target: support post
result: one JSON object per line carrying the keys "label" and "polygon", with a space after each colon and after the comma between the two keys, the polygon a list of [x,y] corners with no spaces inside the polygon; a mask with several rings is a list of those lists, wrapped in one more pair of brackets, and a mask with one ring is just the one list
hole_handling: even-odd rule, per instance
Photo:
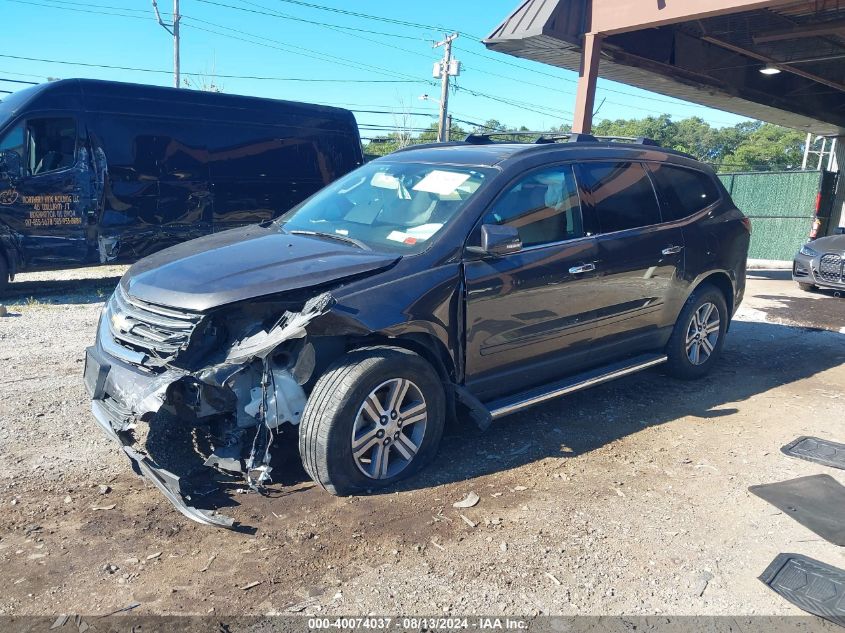
{"label": "support post", "polygon": [[812,134],[808,132],[806,138],[803,156],[802,165],[802,170],[806,170],[810,151],[810,147],[812,143],[813,139]]}
{"label": "support post", "polygon": [[452,41],[458,37],[458,33],[454,33],[441,41],[434,44],[434,48],[444,46],[444,56],[440,66],[440,74],[442,83],[441,88],[440,108],[438,124],[438,142],[443,142],[448,141],[449,136],[447,119],[448,115],[448,96],[451,57],[452,45]]}
{"label": "support post", "polygon": [[180,20],[181,18],[179,4],[180,0],[174,0],[173,17],[174,56],[174,86],[178,89],[180,86]]}
{"label": "support post", "polygon": [[572,128],[573,132],[587,134],[591,132],[599,63],[602,40],[602,35],[595,33],[585,33],[582,50],[574,118]]}

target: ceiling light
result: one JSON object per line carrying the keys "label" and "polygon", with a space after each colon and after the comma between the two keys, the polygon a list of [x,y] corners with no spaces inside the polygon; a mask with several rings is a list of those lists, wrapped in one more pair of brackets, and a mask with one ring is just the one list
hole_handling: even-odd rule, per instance
{"label": "ceiling light", "polygon": [[762,68],[761,68],[759,72],[765,75],[775,75],[781,73],[780,69],[770,64]]}

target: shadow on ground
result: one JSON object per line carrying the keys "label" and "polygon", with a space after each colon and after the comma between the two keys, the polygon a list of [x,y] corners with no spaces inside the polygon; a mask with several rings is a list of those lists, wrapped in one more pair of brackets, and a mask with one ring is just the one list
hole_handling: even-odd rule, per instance
{"label": "shadow on ground", "polygon": [[37,303],[46,304],[86,304],[103,303],[111,294],[120,280],[119,276],[108,277],[56,280],[28,281],[16,281],[9,285],[2,297],[2,302],[9,306]]}
{"label": "shadow on ground", "polygon": [[[709,376],[697,381],[680,381],[653,369],[556,400],[497,421],[486,433],[480,433],[469,421],[462,419],[447,429],[438,455],[433,463],[413,478],[378,492],[386,494],[462,481],[509,470],[549,457],[570,458],[587,453],[645,428],[669,423],[689,415],[710,420],[734,415],[743,401],[771,390],[796,382],[845,363],[845,334],[769,323],[735,321],[732,326],[721,361]],[[290,489],[308,481],[299,461],[294,434],[290,433],[273,447],[273,478],[276,483],[268,489],[269,498],[295,493]],[[214,508],[238,505],[231,483],[225,496],[214,496]]]}

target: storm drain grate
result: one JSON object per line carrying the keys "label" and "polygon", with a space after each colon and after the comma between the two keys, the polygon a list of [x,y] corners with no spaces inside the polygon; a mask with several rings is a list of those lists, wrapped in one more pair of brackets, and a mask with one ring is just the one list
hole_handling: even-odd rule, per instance
{"label": "storm drain grate", "polygon": [[794,440],[780,449],[786,455],[828,466],[845,470],[845,444],[838,443],[814,437],[803,436]]}
{"label": "storm drain grate", "polygon": [[759,578],[762,582],[791,603],[803,610],[841,626],[845,626],[845,571],[802,555],[790,553],[782,553],[776,557]]}

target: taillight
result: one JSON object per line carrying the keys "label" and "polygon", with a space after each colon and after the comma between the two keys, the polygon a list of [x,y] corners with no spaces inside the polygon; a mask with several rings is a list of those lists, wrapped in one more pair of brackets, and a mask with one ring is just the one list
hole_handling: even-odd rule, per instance
{"label": "taillight", "polygon": [[742,217],[741,221],[743,225],[750,235],[752,232],[752,224],[750,219],[746,217]]}
{"label": "taillight", "polygon": [[815,215],[818,216],[821,206],[822,197],[822,193],[819,191],[816,196],[815,207]]}

